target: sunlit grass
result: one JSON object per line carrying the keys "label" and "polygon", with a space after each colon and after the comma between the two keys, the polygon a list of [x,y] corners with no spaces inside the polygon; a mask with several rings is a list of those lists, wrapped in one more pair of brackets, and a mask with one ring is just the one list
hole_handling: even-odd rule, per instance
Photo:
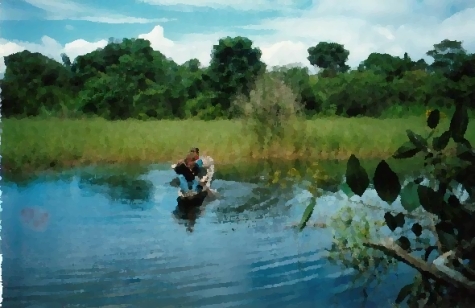
{"label": "sunlit grass", "polygon": [[[352,152],[362,158],[373,158],[386,157],[394,152],[407,138],[404,130],[410,129],[425,136],[429,131],[425,125],[425,115],[405,119],[343,118],[327,118],[311,120],[300,120],[293,125],[286,127],[283,139],[260,151],[255,136],[248,130],[243,129],[245,124],[239,121],[221,120],[208,122],[191,120],[147,121],[132,120],[111,122],[100,119],[84,119],[80,120],[62,119],[4,119],[2,141],[2,165],[8,169],[43,169],[52,166],[63,166],[84,165],[94,163],[120,163],[137,162],[150,163],[175,161],[180,158],[193,146],[199,147],[204,154],[210,155],[220,164],[242,162],[270,157],[278,159],[325,159],[329,158],[346,159]],[[474,140],[475,131],[472,122],[469,127],[467,139]],[[446,118],[440,127],[448,127],[449,122]]]}

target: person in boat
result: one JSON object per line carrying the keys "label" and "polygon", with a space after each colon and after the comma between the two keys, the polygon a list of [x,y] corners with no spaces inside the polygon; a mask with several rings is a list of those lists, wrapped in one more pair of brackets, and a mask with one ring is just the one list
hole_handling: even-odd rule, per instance
{"label": "person in boat", "polygon": [[174,168],[175,171],[178,175],[179,182],[179,186],[182,192],[186,197],[186,195],[195,194],[201,192],[203,188],[197,177],[200,172],[200,163],[197,163],[196,155],[189,153],[186,158],[178,163]]}
{"label": "person in boat", "polygon": [[[212,167],[207,170],[205,169],[203,161],[199,161],[199,157],[194,152],[190,152],[184,160],[182,160],[177,164],[173,166],[175,172],[179,175],[177,179],[181,197],[191,197],[200,194],[201,197],[205,197],[209,195],[212,199],[217,198],[218,196],[215,191],[210,188],[210,178],[213,174],[214,169],[210,169],[213,167],[211,158],[206,158],[206,162]],[[203,196],[202,193],[206,193]],[[202,176],[203,174],[207,175]]]}
{"label": "person in boat", "polygon": [[210,189],[210,187],[214,174],[214,162],[212,158],[208,156],[200,156],[199,149],[200,148],[194,147],[192,148],[191,148],[189,153],[195,156],[198,165],[200,169],[200,174],[199,172],[198,176],[205,184],[206,188]]}

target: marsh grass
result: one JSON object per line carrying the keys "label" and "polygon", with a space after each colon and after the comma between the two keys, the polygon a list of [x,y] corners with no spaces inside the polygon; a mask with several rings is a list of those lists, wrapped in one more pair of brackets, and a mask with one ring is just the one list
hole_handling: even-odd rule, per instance
{"label": "marsh grass", "polygon": [[[384,158],[392,154],[406,140],[405,129],[411,129],[424,135],[428,133],[425,124],[425,116],[416,117],[380,120],[372,118],[324,118],[312,120],[291,119],[284,124],[282,137],[258,151],[255,136],[246,129],[247,122],[224,120],[207,122],[190,120],[178,121],[146,121],[130,120],[113,122],[100,119],[73,120],[69,119],[3,119],[2,124],[2,163],[4,170],[24,170],[106,163],[146,163],[171,162],[181,158],[191,145],[202,149],[203,154],[211,155],[218,164],[229,164],[271,158],[287,160],[298,159],[347,159],[351,152],[362,158]],[[468,139],[474,143],[475,127],[471,122],[468,129]],[[439,130],[449,126],[448,120],[444,120]]]}

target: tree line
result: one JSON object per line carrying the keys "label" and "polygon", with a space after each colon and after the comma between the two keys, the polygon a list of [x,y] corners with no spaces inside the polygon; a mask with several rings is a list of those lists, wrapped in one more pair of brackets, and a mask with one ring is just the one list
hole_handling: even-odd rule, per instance
{"label": "tree line", "polygon": [[69,117],[94,115],[111,120],[131,118],[148,119],[200,118],[205,120],[236,117],[232,107],[237,97],[247,97],[254,88],[258,77],[264,74],[281,80],[296,94],[307,115],[369,116],[377,117],[391,110],[405,110],[418,106],[433,108],[451,107],[455,100],[465,99],[469,108],[475,107],[475,101],[467,96],[467,90],[475,87],[475,77],[450,78],[451,73],[462,69],[473,70],[474,55],[467,52],[460,41],[443,40],[426,53],[435,60],[429,66],[424,59],[412,60],[407,53],[400,57],[372,52],[356,69],[350,69],[347,63],[350,52],[339,43],[321,42],[308,49],[308,62],[319,70],[317,74],[311,74],[307,67],[268,67],[261,60],[261,51],[249,38],[237,36],[223,38],[212,48],[210,65],[205,67],[195,58],[180,65],[152,48],[150,42],[144,39],[110,39],[105,47],[77,57],[73,62],[66,54],[62,54],[62,63],[40,54],[26,50],[5,57],[6,73],[1,81],[2,114],[6,117],[20,117],[46,115]]}

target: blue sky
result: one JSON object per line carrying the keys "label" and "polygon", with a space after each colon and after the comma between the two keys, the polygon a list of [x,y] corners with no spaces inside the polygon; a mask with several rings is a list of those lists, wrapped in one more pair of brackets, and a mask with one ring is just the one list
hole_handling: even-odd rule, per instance
{"label": "blue sky", "polygon": [[[401,56],[406,50],[412,58],[421,58],[432,45],[446,38],[462,40],[466,49],[475,52],[475,0],[318,0],[238,0],[232,1],[216,0],[70,0],[3,0],[0,7],[0,57],[25,49],[42,53],[58,60],[61,52],[65,52],[73,58],[105,45],[109,37],[143,37],[149,39],[154,47],[180,63],[194,57],[207,64],[212,46],[221,36],[248,35],[263,52],[263,60],[270,65],[282,65],[294,63],[309,65],[306,59],[308,47],[316,45],[319,41],[334,41],[344,44],[350,51],[349,64],[355,66],[372,52],[384,52]],[[0,74],[4,69],[3,61],[0,62]]]}
{"label": "blue sky", "polygon": [[[45,35],[52,37],[60,43],[65,44],[76,39],[83,39],[89,41],[95,41],[110,37],[135,37],[140,34],[149,32],[156,23],[166,27],[168,39],[176,40],[185,34],[194,32],[203,33],[211,33],[230,28],[256,23],[265,18],[273,18],[286,15],[282,12],[276,11],[244,11],[231,8],[217,9],[206,7],[169,6],[151,5],[141,1],[127,0],[84,0],[75,2],[55,0],[4,0],[3,8],[1,34],[2,38],[9,40],[19,40],[33,42],[39,42],[41,37]],[[72,8],[77,7],[84,8],[84,13],[68,12],[68,7]],[[51,8],[47,5],[62,2],[64,7]],[[60,20],[47,20],[54,14],[58,14]],[[114,18],[119,22],[124,19],[123,23],[111,23],[109,19]],[[134,22],[132,18],[141,19]],[[128,23],[126,19],[131,19]]]}

